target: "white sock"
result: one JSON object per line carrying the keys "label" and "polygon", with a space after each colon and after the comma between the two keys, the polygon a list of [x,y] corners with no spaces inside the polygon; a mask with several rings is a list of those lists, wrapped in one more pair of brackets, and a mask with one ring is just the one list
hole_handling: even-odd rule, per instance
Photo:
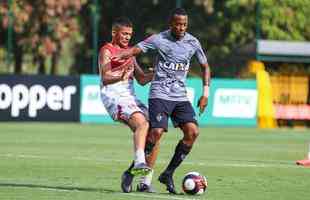
{"label": "white sock", "polygon": [[149,186],[151,185],[153,173],[153,171],[154,173],[153,168],[150,173],[148,175],[144,176],[143,175],[140,179],[140,183],[143,183]]}
{"label": "white sock", "polygon": [[137,149],[135,153],[135,165],[139,163],[143,163],[147,162],[145,160],[145,154],[143,149]]}

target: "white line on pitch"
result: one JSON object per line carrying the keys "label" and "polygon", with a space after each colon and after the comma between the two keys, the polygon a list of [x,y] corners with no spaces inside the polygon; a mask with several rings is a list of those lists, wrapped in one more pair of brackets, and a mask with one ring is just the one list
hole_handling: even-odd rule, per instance
{"label": "white line on pitch", "polygon": [[[295,168],[298,166],[289,163],[285,164],[281,163],[269,164],[271,163],[251,163],[253,164],[247,163],[241,163],[244,162],[248,162],[246,161],[237,161],[240,163],[227,163],[228,161],[223,160],[225,163],[222,162],[210,161],[210,163],[200,162],[196,162],[186,161],[185,160],[183,164],[188,165],[211,166],[232,167],[257,167],[266,168],[270,167],[283,168]],[[52,160],[56,159],[60,159],[83,160],[87,161],[108,162],[124,162],[128,163],[130,161],[122,159],[98,158],[81,157],[81,156],[72,157],[66,158],[68,157],[45,156],[39,155],[19,154],[12,154],[8,153],[10,154],[0,154],[0,157],[9,157],[22,158],[43,159]],[[160,163],[165,163],[167,162],[161,161],[157,162]]]}

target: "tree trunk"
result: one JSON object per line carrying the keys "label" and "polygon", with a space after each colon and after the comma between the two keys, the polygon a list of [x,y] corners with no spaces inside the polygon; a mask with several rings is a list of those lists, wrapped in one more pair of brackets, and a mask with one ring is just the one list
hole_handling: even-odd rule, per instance
{"label": "tree trunk", "polygon": [[38,69],[38,74],[46,74],[45,63],[45,58],[43,56],[39,56],[38,59],[39,68]]}
{"label": "tree trunk", "polygon": [[21,47],[16,47],[18,48],[14,48],[14,55],[15,59],[14,68],[14,74],[20,74],[22,73],[22,69],[23,55],[23,51]]}
{"label": "tree trunk", "polygon": [[58,64],[60,56],[61,48],[62,50],[61,46],[62,48],[61,44],[57,43],[57,51],[52,54],[51,63],[51,74],[53,75],[57,75],[58,73]]}

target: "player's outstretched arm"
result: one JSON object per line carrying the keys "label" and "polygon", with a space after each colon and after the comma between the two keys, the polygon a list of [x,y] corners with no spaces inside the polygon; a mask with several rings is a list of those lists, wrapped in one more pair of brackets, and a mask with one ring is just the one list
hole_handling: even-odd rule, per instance
{"label": "player's outstretched arm", "polygon": [[152,72],[145,73],[141,68],[137,62],[136,59],[134,59],[135,67],[134,75],[136,79],[140,85],[144,85],[151,81],[153,79],[154,73]]}
{"label": "player's outstretched arm", "polygon": [[210,78],[210,69],[208,64],[201,64],[202,71],[203,87],[203,93],[198,102],[199,112],[199,114],[202,114],[204,111],[207,105],[208,101],[209,94]]}
{"label": "player's outstretched arm", "polygon": [[99,71],[102,81],[103,85],[106,85],[115,83],[123,80],[126,75],[127,69],[127,67],[128,63],[126,61],[123,65],[125,66],[121,66],[119,67],[124,69],[116,72],[112,72],[111,63],[111,53],[106,49],[104,49],[101,53],[100,51],[99,60]]}
{"label": "player's outstretched arm", "polygon": [[133,47],[132,47],[128,49],[122,51],[117,55],[112,58],[113,59],[117,60],[126,59],[137,55],[141,53],[142,51],[139,47],[135,46]]}

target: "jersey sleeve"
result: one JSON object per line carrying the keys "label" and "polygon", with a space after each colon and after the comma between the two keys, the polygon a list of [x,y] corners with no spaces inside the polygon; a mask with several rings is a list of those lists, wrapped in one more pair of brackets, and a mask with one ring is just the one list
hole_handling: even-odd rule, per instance
{"label": "jersey sleeve", "polygon": [[200,42],[197,39],[196,45],[196,49],[195,56],[200,64],[206,64],[208,63],[207,58],[207,57],[201,46]]}
{"label": "jersey sleeve", "polygon": [[158,34],[155,34],[138,43],[136,46],[141,49],[144,53],[148,51],[149,49],[153,50],[157,48],[158,41],[159,39]]}

